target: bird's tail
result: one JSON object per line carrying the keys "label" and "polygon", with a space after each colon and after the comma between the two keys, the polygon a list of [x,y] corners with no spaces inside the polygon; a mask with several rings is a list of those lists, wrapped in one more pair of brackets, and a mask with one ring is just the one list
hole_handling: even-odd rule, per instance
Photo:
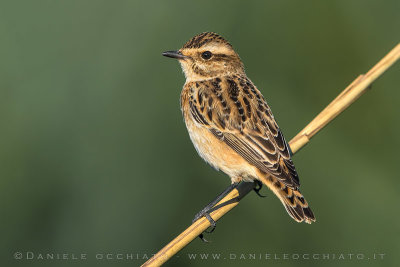
{"label": "bird's tail", "polygon": [[310,208],[307,202],[301,193],[298,189],[292,189],[286,186],[276,178],[270,175],[260,175],[258,179],[275,193],[275,194],[280,200],[286,209],[289,214],[295,221],[300,222],[304,221],[307,223],[315,222],[315,218],[313,213]]}

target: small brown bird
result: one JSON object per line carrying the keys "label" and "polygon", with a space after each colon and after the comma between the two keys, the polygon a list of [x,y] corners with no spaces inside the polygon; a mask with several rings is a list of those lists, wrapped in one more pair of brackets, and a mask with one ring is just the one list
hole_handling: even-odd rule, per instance
{"label": "small brown bird", "polygon": [[163,52],[164,56],[175,58],[179,60],[186,78],[186,82],[181,93],[181,108],[190,137],[197,151],[202,158],[217,170],[221,170],[230,176],[232,183],[259,180],[274,192],[283,204],[290,216],[298,222],[312,223],[315,218],[307,202],[299,190],[299,178],[291,158],[290,149],[276,122],[272,113],[263,96],[246,75],[240,57],[226,40],[216,33],[206,32],[195,36],[184,45],[180,50]]}

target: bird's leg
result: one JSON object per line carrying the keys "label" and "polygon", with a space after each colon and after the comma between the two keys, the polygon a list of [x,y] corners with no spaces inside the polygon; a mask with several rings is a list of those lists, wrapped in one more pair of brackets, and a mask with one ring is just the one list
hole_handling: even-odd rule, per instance
{"label": "bird's leg", "polygon": [[[209,222],[210,222],[211,226],[210,230],[206,231],[207,233],[211,233],[215,230],[216,226],[216,222],[210,215],[213,211],[217,210],[222,207],[239,201],[243,197],[252,190],[257,188],[261,188],[259,184],[255,182],[249,182],[233,183],[221,193],[212,201],[205,207],[201,211],[196,214],[192,222],[193,223],[202,217],[206,217]],[[239,196],[231,199],[222,203],[217,205],[217,203],[221,201],[224,197],[230,193],[233,189],[237,189],[239,193]],[[208,242],[204,237],[202,233],[198,236],[205,242]]]}

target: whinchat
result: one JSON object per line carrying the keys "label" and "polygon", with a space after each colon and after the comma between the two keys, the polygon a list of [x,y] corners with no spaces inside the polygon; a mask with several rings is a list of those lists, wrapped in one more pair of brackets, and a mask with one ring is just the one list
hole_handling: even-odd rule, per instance
{"label": "whinchat", "polygon": [[199,155],[214,168],[222,171],[230,176],[232,183],[259,180],[274,192],[284,206],[291,217],[298,222],[310,223],[316,220],[307,202],[299,190],[299,178],[291,158],[290,148],[275,120],[271,110],[260,92],[246,75],[243,64],[239,56],[234,50],[231,44],[218,34],[210,32],[206,32],[195,36],[177,51],[167,51],[162,55],[178,59],[185,75],[186,79],[181,95],[181,110],[191,139]]}

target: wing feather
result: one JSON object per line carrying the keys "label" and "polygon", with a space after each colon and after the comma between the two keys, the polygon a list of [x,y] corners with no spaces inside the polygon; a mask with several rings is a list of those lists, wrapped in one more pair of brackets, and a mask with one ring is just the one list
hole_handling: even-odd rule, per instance
{"label": "wing feather", "polygon": [[[247,78],[243,77],[238,80],[236,86],[239,86],[239,90],[229,90],[229,87],[235,86],[235,77],[226,80],[222,79],[217,82],[211,80],[208,84],[204,82],[192,89],[198,93],[191,95],[189,101],[190,111],[195,121],[207,128],[215,137],[224,142],[247,161],[265,173],[269,173],[279,179],[282,183],[291,188],[295,188],[299,187],[299,179],[293,163],[290,156],[290,149],[267,104],[261,94]],[[235,96],[229,95],[230,91],[234,91]],[[247,81],[242,83],[240,79],[247,79]],[[243,106],[247,110],[244,114]],[[221,88],[227,88],[227,90],[221,90]]]}

